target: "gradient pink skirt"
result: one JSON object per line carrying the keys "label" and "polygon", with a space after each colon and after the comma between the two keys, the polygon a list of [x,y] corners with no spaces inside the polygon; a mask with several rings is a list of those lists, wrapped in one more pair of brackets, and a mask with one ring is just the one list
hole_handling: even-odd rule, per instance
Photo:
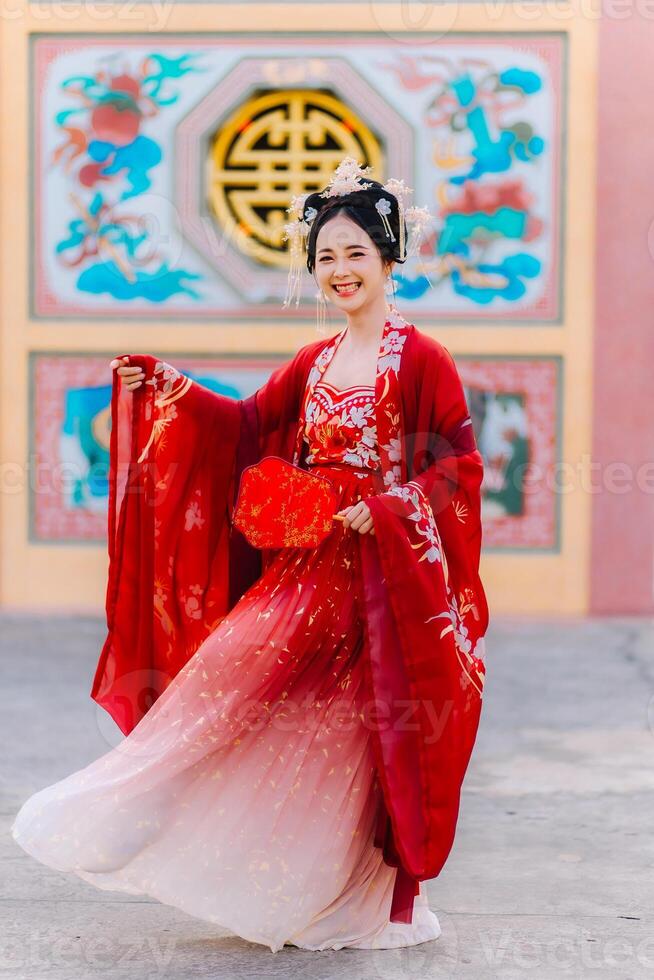
{"label": "gradient pink skirt", "polygon": [[[367,694],[364,666],[358,580],[358,534],[339,523],[316,549],[289,549],[265,554],[264,572],[205,641],[129,735],[95,762],[29,797],[15,817],[11,833],[22,848],[45,865],[74,874],[102,889],[148,895],[277,952],[286,942],[306,949],[383,948],[411,945],[439,937],[440,927],[421,885],[411,924],[389,922],[396,869],[385,864],[373,838],[381,791],[372,750],[370,726],[365,724]],[[341,508],[373,492],[370,474],[360,478],[352,468],[322,466],[313,470],[329,477],[338,490]]]}

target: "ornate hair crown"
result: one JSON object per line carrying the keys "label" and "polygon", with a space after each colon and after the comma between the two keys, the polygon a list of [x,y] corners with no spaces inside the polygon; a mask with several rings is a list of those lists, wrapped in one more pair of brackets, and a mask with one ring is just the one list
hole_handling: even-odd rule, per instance
{"label": "ornate hair crown", "polygon": [[[290,261],[286,296],[282,305],[287,308],[295,298],[295,305],[299,306],[302,266],[306,264],[306,242],[313,222],[320,210],[312,206],[305,208],[306,201],[312,194],[294,196],[287,210],[293,220],[284,225],[283,240],[289,240]],[[405,200],[414,190],[406,186],[403,179],[391,178],[380,187],[397,200],[399,216],[399,241],[397,245],[397,260],[404,262],[406,258],[417,254],[424,230],[433,217],[426,207],[405,207]],[[365,181],[370,175],[370,167],[362,168],[354,158],[348,156],[343,159],[330,179],[328,186],[319,196],[327,199],[369,189],[378,190],[379,185]],[[382,221],[387,238],[392,242],[396,240],[387,217],[391,212],[391,201],[380,193],[374,205]],[[408,242],[406,230],[408,226]]]}

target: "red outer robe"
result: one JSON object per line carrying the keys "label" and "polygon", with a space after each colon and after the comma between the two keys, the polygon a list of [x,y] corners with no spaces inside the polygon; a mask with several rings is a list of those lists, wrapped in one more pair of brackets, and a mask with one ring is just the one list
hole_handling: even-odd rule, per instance
{"label": "red outer robe", "polygon": [[[364,649],[372,698],[379,709],[371,728],[384,799],[374,838],[388,864],[399,867],[390,919],[409,922],[419,881],[439,875],[454,841],[461,787],[478,728],[484,675],[484,638],[489,614],[479,572],[481,539],[480,488],[483,471],[459,375],[447,349],[393,312],[383,331],[376,386],[376,422],[384,482],[368,500],[376,535],[359,535],[365,619]],[[190,657],[262,571],[268,555],[252,548],[230,521],[242,468],[270,454],[303,465],[304,405],[345,332],[307,344],[250,397],[238,401],[212,392],[149,355],[130,355],[130,364],[143,366],[147,381],[132,394],[122,388],[117,373],[113,374],[108,543],[109,569],[106,604],[108,630],[90,695],[109,712],[125,734],[131,730]]]}

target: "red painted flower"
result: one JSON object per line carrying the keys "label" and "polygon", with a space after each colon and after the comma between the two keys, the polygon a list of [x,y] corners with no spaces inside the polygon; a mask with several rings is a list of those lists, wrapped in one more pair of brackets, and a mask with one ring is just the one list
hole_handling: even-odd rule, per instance
{"label": "red painted flower", "polygon": [[122,74],[113,77],[110,82],[110,88],[115,91],[126,93],[132,96],[136,101],[139,97],[141,88],[139,80],[127,74]]}
{"label": "red painted flower", "polygon": [[356,444],[356,431],[343,426],[338,422],[329,422],[313,429],[311,440],[318,444],[330,459],[343,454]]}

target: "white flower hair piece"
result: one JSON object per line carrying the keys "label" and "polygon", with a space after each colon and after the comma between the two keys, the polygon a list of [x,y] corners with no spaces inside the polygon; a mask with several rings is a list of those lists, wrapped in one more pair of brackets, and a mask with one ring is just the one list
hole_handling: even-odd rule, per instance
{"label": "white flower hair piece", "polygon": [[390,178],[387,182],[382,185],[384,189],[402,201],[411,194],[413,193],[413,189],[405,185],[404,179]]}
{"label": "white flower hair piece", "polygon": [[306,192],[305,194],[292,197],[290,206],[286,210],[291,216],[293,218],[297,220],[302,219],[305,203],[309,195]]}
{"label": "white flower hair piece", "polygon": [[373,186],[365,181],[365,177],[370,175],[371,167],[362,168],[356,159],[348,156],[342,160],[331,177],[327,188],[319,195],[326,198],[343,195],[366,189]]}
{"label": "white flower hair piece", "polygon": [[385,198],[381,198],[375,202],[375,207],[378,212],[379,213],[385,228],[386,234],[393,242],[396,240],[388,221],[387,215],[391,213],[391,202]]}

